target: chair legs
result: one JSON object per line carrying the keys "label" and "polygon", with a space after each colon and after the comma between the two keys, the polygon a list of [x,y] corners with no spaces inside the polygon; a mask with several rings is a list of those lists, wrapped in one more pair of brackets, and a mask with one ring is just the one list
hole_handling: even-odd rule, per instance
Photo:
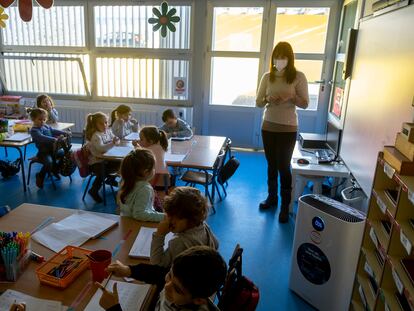
{"label": "chair legs", "polygon": [[86,186],[83,194],[82,199],[84,201],[86,194],[90,184],[93,177],[93,175],[90,175]]}
{"label": "chair legs", "polygon": [[[38,163],[36,162],[30,161],[28,171],[27,185],[31,184],[30,183],[30,179],[32,166],[33,163]],[[51,173],[49,172],[48,171],[47,176],[51,179],[52,185],[55,191],[57,189],[56,186],[54,179]],[[72,178],[69,175],[70,179]]]}

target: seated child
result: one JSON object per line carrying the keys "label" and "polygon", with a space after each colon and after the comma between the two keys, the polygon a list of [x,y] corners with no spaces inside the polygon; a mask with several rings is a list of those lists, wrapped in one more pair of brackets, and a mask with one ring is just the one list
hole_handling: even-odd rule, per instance
{"label": "seated child", "polygon": [[133,132],[138,132],[139,125],[136,119],[131,118],[131,113],[132,111],[130,107],[126,105],[119,105],[116,109],[112,111],[111,116],[111,128],[114,135],[121,139]]}
{"label": "seated child", "polygon": [[48,118],[46,123],[49,124],[53,124],[58,122],[59,120],[58,116],[58,112],[55,108],[55,105],[51,97],[45,94],[42,94],[37,96],[36,100],[36,104],[38,108],[42,108],[46,110],[48,113]]}
{"label": "seated child", "polygon": [[30,133],[35,144],[38,150],[37,157],[43,165],[40,171],[36,175],[36,184],[39,188],[43,188],[44,179],[47,172],[52,172],[59,179],[59,175],[57,169],[57,162],[58,158],[63,156],[63,150],[56,150],[58,140],[66,139],[68,134],[65,132],[54,129],[48,125],[45,124],[47,119],[48,112],[41,108],[36,108],[31,111],[30,116],[33,123]]}
{"label": "seated child", "polygon": [[[187,310],[200,311],[219,310],[209,298],[220,289],[224,282],[226,277],[226,263],[217,251],[206,246],[196,246],[188,249],[178,255],[174,260],[170,269],[165,278],[165,284],[164,288],[161,292],[155,308],[158,311],[189,311]],[[100,283],[96,283],[103,291],[100,301],[100,306],[108,311],[118,311],[122,309],[119,303],[119,297],[117,287],[117,283],[114,283],[113,292],[106,290]]]}
{"label": "seated child", "polygon": [[179,118],[177,118],[173,110],[172,109],[168,109],[163,112],[162,116],[162,120],[164,124],[160,129],[166,132],[169,138],[170,137],[189,137],[193,135],[193,133],[189,125],[183,120]]}
{"label": "seated child", "polygon": [[154,198],[154,191],[149,182],[154,175],[155,158],[151,151],[146,149],[137,149],[130,152],[122,161],[120,170],[122,179],[121,187],[119,193],[118,201],[120,206],[121,216],[126,216],[143,221],[151,221],[160,222],[164,217],[164,213],[160,213],[154,210],[153,204]]}
{"label": "seated child", "polygon": [[[216,249],[218,248],[218,242],[208,225],[204,221],[206,218],[208,209],[206,199],[203,197],[198,189],[190,187],[177,187],[164,199],[165,207],[166,217],[158,226],[157,230],[153,235],[151,244],[150,261],[152,265],[144,264],[140,264],[133,266],[127,266],[118,261],[108,266],[108,270],[118,276],[123,277],[128,277],[132,275],[139,280],[149,283],[158,283],[158,278],[150,275],[153,274],[162,275],[162,271],[168,271],[174,258],[183,251],[193,246],[204,245]],[[164,252],[165,237],[169,232],[173,232],[174,236],[169,242],[168,247]]]}
{"label": "seated child", "polygon": [[139,133],[140,139],[139,141],[133,141],[133,145],[143,147],[152,151],[155,157],[155,175],[151,183],[155,186],[164,186],[164,181],[162,176],[169,176],[169,172],[167,166],[165,162],[165,153],[168,148],[168,141],[166,133],[164,131],[160,130],[154,126],[144,126]]}
{"label": "seated child", "polygon": [[[113,135],[112,131],[108,128],[108,118],[103,112],[97,112],[96,113],[88,115],[86,124],[85,135],[87,141],[86,143],[90,152],[88,163],[91,171],[96,175],[92,186],[88,192],[89,195],[98,203],[102,202],[102,199],[98,193],[98,192],[101,187],[105,177],[103,173],[104,160],[100,157],[115,145],[119,144],[119,139]],[[115,161],[108,161],[105,165],[105,175],[116,172],[119,168],[119,162]],[[114,184],[115,180],[113,180]]]}

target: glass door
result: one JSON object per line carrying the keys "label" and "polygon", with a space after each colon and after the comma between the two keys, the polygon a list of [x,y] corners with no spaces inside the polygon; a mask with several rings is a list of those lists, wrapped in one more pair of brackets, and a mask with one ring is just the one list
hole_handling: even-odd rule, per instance
{"label": "glass door", "polygon": [[275,44],[280,41],[287,41],[291,43],[295,53],[297,69],[305,73],[309,82],[310,104],[308,110],[299,112],[300,124],[308,131],[319,131],[323,126],[317,126],[320,111],[324,111],[326,116],[329,92],[326,88],[326,81],[331,78],[333,63],[328,60],[333,58],[335,46],[331,44],[336,33],[336,25],[331,26],[330,22],[337,11],[337,1],[312,1],[311,5],[306,1],[208,1],[208,26],[210,30],[206,54],[206,81],[203,105],[203,133],[231,137],[235,145],[256,148],[261,147],[261,118],[263,110],[255,107],[255,97],[258,84],[263,73],[269,70],[270,57]]}

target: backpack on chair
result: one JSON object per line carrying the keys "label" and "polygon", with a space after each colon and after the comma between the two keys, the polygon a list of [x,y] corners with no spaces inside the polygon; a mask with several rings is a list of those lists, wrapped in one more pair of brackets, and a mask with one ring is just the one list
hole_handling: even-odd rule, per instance
{"label": "backpack on chair", "polygon": [[255,311],[259,301],[259,290],[253,282],[246,277],[242,275],[242,255],[243,249],[237,244],[236,247],[230,260],[229,261],[228,274],[224,285],[222,289],[218,294],[218,308],[222,311]]}
{"label": "backpack on chair", "polygon": [[75,150],[72,154],[73,161],[75,162],[77,167],[78,167],[80,176],[84,178],[88,176],[89,174],[89,166],[88,164],[90,152],[87,144],[83,146],[82,147],[82,148]]}
{"label": "backpack on chair", "polygon": [[72,175],[76,169],[77,166],[75,161],[74,161],[71,149],[72,145],[69,139],[65,139],[67,140],[58,141],[58,143],[57,150],[62,149],[63,149],[64,153],[63,157],[59,160],[58,167],[59,165],[59,171],[60,175],[67,177]]}
{"label": "backpack on chair", "polygon": [[231,156],[231,157],[223,166],[218,174],[217,179],[218,183],[222,185],[227,182],[228,179],[233,176],[240,164],[239,160],[233,156]]}

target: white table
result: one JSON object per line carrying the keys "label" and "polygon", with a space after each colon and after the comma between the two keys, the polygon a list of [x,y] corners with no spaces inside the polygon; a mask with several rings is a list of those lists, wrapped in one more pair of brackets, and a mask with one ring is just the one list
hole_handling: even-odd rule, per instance
{"label": "white table", "polygon": [[[322,193],[321,182],[323,177],[333,177],[335,182],[334,187],[338,180],[342,178],[348,178],[350,175],[348,168],[342,163],[335,162],[327,164],[318,164],[318,161],[315,155],[311,153],[308,148],[307,151],[301,150],[299,142],[296,142],[295,148],[292,157],[291,165],[292,171],[292,198],[289,210],[291,214],[293,211],[293,204],[302,193],[306,182],[310,180],[317,181],[314,186],[313,191],[315,193]],[[300,157],[306,159],[311,163],[307,164],[298,164],[297,161]]]}

